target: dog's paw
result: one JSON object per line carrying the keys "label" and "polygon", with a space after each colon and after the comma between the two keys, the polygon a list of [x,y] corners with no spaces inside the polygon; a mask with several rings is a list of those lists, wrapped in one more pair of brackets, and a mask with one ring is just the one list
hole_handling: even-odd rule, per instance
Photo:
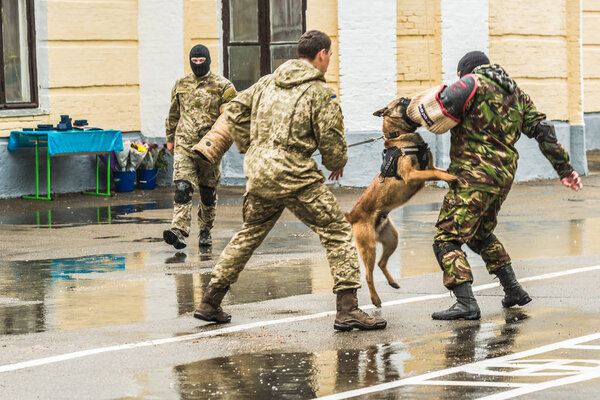
{"label": "dog's paw", "polygon": [[381,305],[382,303],[379,297],[377,296],[371,298],[373,305],[374,305],[378,308],[381,308]]}

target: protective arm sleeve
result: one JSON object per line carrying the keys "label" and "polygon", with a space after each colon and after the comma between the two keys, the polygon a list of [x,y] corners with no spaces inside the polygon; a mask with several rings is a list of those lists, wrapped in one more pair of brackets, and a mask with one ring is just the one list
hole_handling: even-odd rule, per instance
{"label": "protective arm sleeve", "polygon": [[245,153],[250,145],[250,126],[252,107],[252,101],[255,85],[241,92],[231,101],[229,103],[224,112],[225,116],[225,120],[228,126],[228,131],[240,153]]}
{"label": "protective arm sleeve", "polygon": [[317,107],[317,113],[314,117],[314,126],[318,145],[318,149],[322,157],[322,163],[329,171],[337,171],[343,168],[346,164],[348,159],[347,152],[347,146],[344,134],[343,116],[339,104],[331,99],[329,94],[323,107]]}
{"label": "protective arm sleeve", "polygon": [[524,112],[522,130],[524,134],[530,138],[535,138],[542,153],[549,161],[561,179],[570,175],[573,169],[569,162],[569,156],[566,150],[557,140],[554,126],[550,123],[546,121],[546,115],[538,111],[529,96],[522,92],[520,96]]}
{"label": "protective arm sleeve", "polygon": [[472,74],[468,74],[449,86],[443,85],[426,90],[413,97],[407,109],[407,115],[409,119],[421,125],[432,133],[441,134],[451,129],[459,123],[473,104],[478,85],[476,77]]}
{"label": "protective arm sleeve", "polygon": [[180,107],[179,100],[176,93],[176,84],[171,91],[171,102],[168,115],[165,122],[165,127],[167,142],[174,142],[175,138],[175,133],[177,125],[179,121],[180,115]]}

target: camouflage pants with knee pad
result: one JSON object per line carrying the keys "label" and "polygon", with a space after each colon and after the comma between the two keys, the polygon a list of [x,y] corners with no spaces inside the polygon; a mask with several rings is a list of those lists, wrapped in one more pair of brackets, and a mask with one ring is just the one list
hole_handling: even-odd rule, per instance
{"label": "camouflage pants with knee pad", "polygon": [[235,235],[223,251],[212,273],[210,285],[216,287],[226,287],[237,281],[238,277],[253,253],[257,249],[279,218],[286,207],[302,222],[319,235],[321,244],[326,250],[327,259],[334,282],[334,293],[344,290],[357,288],[361,287],[359,265],[356,250],[352,243],[352,231],[351,226],[345,218],[335,197],[325,185],[320,183],[311,186],[301,192],[294,195],[278,199],[267,199],[249,193],[245,195],[243,206],[243,229]]}
{"label": "camouflage pants with knee pad", "polygon": [[174,163],[174,180],[176,187],[173,218],[171,228],[179,229],[186,236],[188,236],[191,228],[192,216],[192,196],[194,192],[199,193],[200,199],[198,205],[198,226],[200,231],[206,230],[210,231],[213,227],[216,211],[217,198],[216,189],[220,179],[220,164],[210,164],[194,154],[184,151],[175,154]]}
{"label": "camouflage pants with knee pad", "polygon": [[464,244],[482,257],[489,273],[493,274],[497,269],[511,262],[510,257],[502,244],[495,236],[493,232],[497,224],[497,216],[507,194],[496,194],[465,188],[453,188],[446,194],[436,225],[438,229],[434,239],[434,252],[441,268],[444,273],[443,283],[449,290],[465,282],[473,282],[471,268],[461,247]]}

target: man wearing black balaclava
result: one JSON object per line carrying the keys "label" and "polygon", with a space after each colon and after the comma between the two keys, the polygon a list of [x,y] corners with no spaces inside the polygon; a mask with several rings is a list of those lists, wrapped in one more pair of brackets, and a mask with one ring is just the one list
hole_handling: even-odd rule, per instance
{"label": "man wearing black balaclava", "polygon": [[220,114],[223,105],[233,99],[237,93],[232,83],[223,77],[210,72],[211,57],[207,47],[199,44],[192,48],[189,54],[191,73],[177,81],[171,93],[171,104],[166,122],[167,149],[174,155],[174,173],[173,177],[175,185],[174,212],[171,228],[163,232],[164,241],[178,249],[185,248],[185,237],[188,237],[191,229],[192,211],[192,197],[195,190],[201,195],[198,208],[199,246],[203,247],[212,246],[211,230],[214,222],[217,198],[216,189],[220,179],[220,163],[210,164],[199,157],[192,148],[210,129]]}

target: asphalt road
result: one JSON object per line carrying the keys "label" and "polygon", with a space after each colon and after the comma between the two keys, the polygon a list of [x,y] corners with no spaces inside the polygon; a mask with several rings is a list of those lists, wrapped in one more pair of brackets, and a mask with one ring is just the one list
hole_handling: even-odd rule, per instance
{"label": "asphalt road", "polygon": [[[487,272],[480,258],[469,252],[475,278],[474,288],[482,313],[481,321],[431,321],[430,314],[454,303],[441,283],[441,275],[431,249],[435,221],[445,189],[429,186],[391,216],[400,232],[400,244],[388,267],[400,285],[400,290],[389,287],[379,270],[374,277],[384,307],[374,311],[365,285],[359,292],[360,304],[389,320],[386,331],[337,333],[332,329],[335,303],[328,266],[316,235],[286,212],[225,299],[224,308],[234,316],[231,324],[215,326],[191,318],[220,252],[241,224],[241,188],[222,188],[212,251],[200,252],[194,240],[179,254],[161,241],[161,231],[167,227],[172,214],[172,188],[118,194],[110,199],[65,194],[52,201],[0,200],[0,373],[0,399],[223,399],[316,398],[471,398],[596,399],[600,390],[600,184],[600,174],[594,172],[584,180],[585,189],[578,194],[560,186],[558,180],[516,184],[504,205],[496,232],[511,254],[515,271],[535,301],[524,307],[506,310],[501,307],[502,290]],[[334,190],[344,209],[350,209],[362,191],[339,188]]]}

